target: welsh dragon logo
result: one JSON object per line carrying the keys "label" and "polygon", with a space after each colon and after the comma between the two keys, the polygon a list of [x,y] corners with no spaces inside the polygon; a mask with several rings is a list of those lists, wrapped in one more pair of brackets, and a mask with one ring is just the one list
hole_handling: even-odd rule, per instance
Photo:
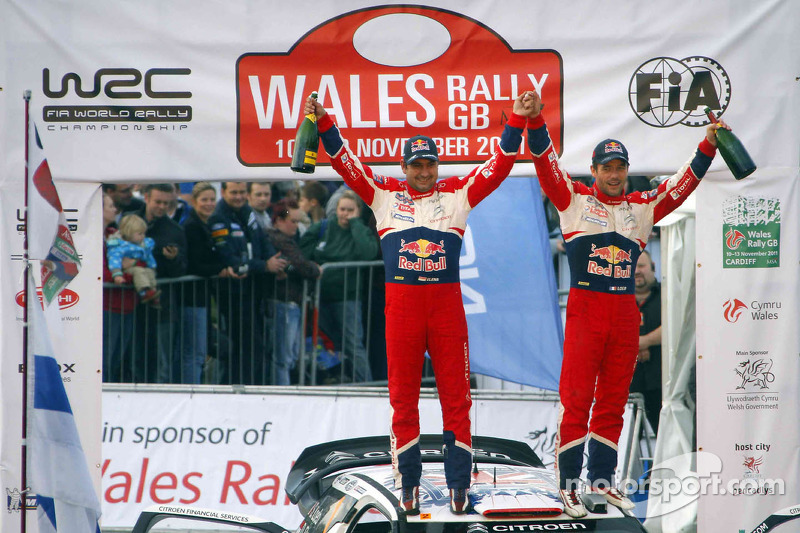
{"label": "welsh dragon logo", "polygon": [[740,363],[735,371],[742,379],[741,384],[735,388],[740,389],[744,389],[748,385],[754,384],[761,389],[769,389],[769,383],[774,382],[775,377],[771,370],[773,364],[773,360],[766,361],[763,359],[757,359],[752,361],[747,360]]}

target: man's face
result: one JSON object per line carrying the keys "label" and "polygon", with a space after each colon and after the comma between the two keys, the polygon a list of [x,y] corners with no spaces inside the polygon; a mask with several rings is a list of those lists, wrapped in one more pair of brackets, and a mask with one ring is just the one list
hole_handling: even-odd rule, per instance
{"label": "man's face", "polygon": [[605,163],[590,167],[598,189],[607,196],[618,196],[622,194],[627,180],[628,170],[628,164],[618,158]]}
{"label": "man's face", "polygon": [[248,202],[253,209],[259,212],[264,212],[269,207],[271,199],[271,185],[263,183],[253,183],[251,186],[251,190],[248,196]]}
{"label": "man's face", "polygon": [[174,193],[157,190],[154,189],[145,194],[146,216],[148,220],[150,220],[162,217],[166,215],[169,208],[170,204],[174,199]]}
{"label": "man's face", "polygon": [[427,192],[434,187],[438,178],[438,161],[430,159],[421,158],[415,160],[408,164],[404,162],[401,163],[403,173],[405,174],[409,185],[418,192]]}
{"label": "man's face", "polygon": [[649,255],[643,252],[639,257],[636,267],[635,276],[634,275],[635,287],[638,289],[646,289],[652,286],[655,282],[655,274],[653,268],[652,261]]}
{"label": "man's face", "polygon": [[109,195],[103,195],[103,217],[104,227],[107,227],[110,223],[115,221],[118,210],[112,199]]}
{"label": "man's face", "polygon": [[225,189],[222,190],[222,195],[223,199],[229,206],[235,210],[241,209],[245,205],[247,198],[246,183],[242,182],[228,182]]}
{"label": "man's face", "polygon": [[129,184],[116,184],[114,190],[109,190],[108,192],[118,209],[123,209],[129,205],[133,197],[133,185]]}

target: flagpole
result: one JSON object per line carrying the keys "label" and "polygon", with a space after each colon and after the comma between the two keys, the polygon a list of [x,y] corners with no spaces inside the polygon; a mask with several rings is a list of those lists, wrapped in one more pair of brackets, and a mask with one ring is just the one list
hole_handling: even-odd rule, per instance
{"label": "flagpole", "polygon": [[30,304],[29,283],[30,264],[28,250],[29,219],[28,214],[29,156],[29,113],[31,94],[31,90],[24,90],[25,108],[25,170],[24,193],[24,210],[25,228],[23,240],[24,282],[25,305],[23,309],[22,352],[22,418],[21,449],[21,467],[20,471],[22,499],[21,503],[20,532],[26,533],[27,527],[27,434],[28,361],[28,305]]}

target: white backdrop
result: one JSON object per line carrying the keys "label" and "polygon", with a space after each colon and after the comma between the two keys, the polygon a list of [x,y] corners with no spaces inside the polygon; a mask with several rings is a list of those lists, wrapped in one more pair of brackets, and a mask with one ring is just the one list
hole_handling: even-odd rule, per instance
{"label": "white backdrop", "polygon": [[[23,89],[33,89],[32,107],[64,206],[75,205],[87,215],[75,241],[86,262],[72,289],[82,296],[79,304],[67,309],[77,336],[61,345],[68,361],[85,356],[91,369],[100,367],[99,201],[89,201],[95,186],[84,185],[75,199],[65,199],[64,182],[140,181],[290,178],[287,149],[299,115],[299,82],[327,87],[326,105],[337,105],[337,118],[352,141],[382,139],[383,152],[369,155],[395,175],[398,140],[421,128],[437,132],[449,161],[463,161],[446,170],[461,172],[498,130],[515,86],[524,90],[526,79],[541,89],[548,105],[544,113],[569,172],[584,174],[596,141],[609,136],[620,138],[630,150],[633,174],[668,174],[680,167],[701,137],[699,107],[715,101],[761,168],[753,178],[709,188],[710,199],[698,213],[699,251],[716,255],[724,236],[721,210],[736,208],[724,203],[732,196],[780,198],[784,228],[780,247],[781,267],[734,271],[720,266],[721,254],[699,262],[722,271],[698,295],[698,330],[726,331],[730,323],[719,323],[721,299],[783,301],[778,322],[740,323],[707,353],[769,352],[782,405],[798,405],[797,385],[782,385],[778,352],[797,353],[796,310],[797,249],[797,169],[800,163],[799,93],[796,78],[800,70],[799,4],[790,0],[709,2],[676,1],[599,3],[589,0],[573,2],[429,2],[430,8],[387,8],[380,12],[395,22],[379,33],[367,24],[373,3],[355,0],[316,2],[314,6],[276,1],[252,2],[141,1],[134,4],[96,0],[74,3],[39,0],[0,0],[0,125],[0,197],[5,215],[0,223],[2,322],[2,482],[9,491],[17,486],[9,458],[18,453],[14,400],[17,396],[18,326],[8,279],[18,280],[19,237],[16,230],[24,165]],[[699,380],[701,419],[709,401],[733,370],[716,369]],[[99,372],[81,400],[70,391],[74,409],[95,427],[100,417],[90,408],[100,389]],[[746,496],[728,516],[745,528],[759,523],[750,507],[769,498]],[[759,432],[782,435],[797,416],[774,420],[767,411],[757,413]],[[788,499],[800,500],[797,454],[781,465],[790,478]],[[702,445],[745,460],[729,448],[733,435],[712,434]],[[700,501],[706,516],[723,515],[730,501],[713,497]],[[765,330],[780,347],[758,347]],[[515,175],[532,173],[532,164],[517,164]],[[323,156],[317,177],[331,176]],[[780,445],[761,458],[763,466],[771,462]],[[96,437],[83,442],[89,453],[98,446]],[[738,283],[747,294],[738,297],[731,288]],[[340,41],[324,41],[342,28]],[[796,367],[787,366],[783,375],[798,375]],[[426,37],[422,47],[411,29]],[[720,157],[711,169],[724,169]]]}
{"label": "white backdrop", "polygon": [[[699,104],[717,101],[761,166],[797,167],[799,130],[786,114],[798,108],[797,74],[800,70],[800,40],[793,22],[800,19],[800,5],[790,0],[704,2],[661,0],[644,5],[632,0],[609,5],[589,0],[570,2],[470,2],[432,1],[422,17],[400,19],[388,26],[356,24],[370,12],[341,16],[379,3],[353,0],[316,2],[313,6],[276,0],[216,2],[142,0],[133,4],[113,1],[53,2],[42,0],[2,0],[0,43],[5,58],[0,106],[0,181],[22,176],[22,90],[32,88],[34,116],[39,117],[40,129],[56,179],[106,181],[243,178],[290,178],[288,152],[276,156],[276,142],[292,138],[300,113],[294,99],[297,76],[307,76],[300,98],[327,77],[327,88],[337,88],[345,134],[355,143],[360,138],[401,139],[422,128],[444,138],[470,137],[470,159],[479,158],[480,138],[498,135],[503,111],[510,107],[514,74],[520,89],[539,83],[548,105],[544,112],[559,148],[563,134],[564,162],[570,173],[587,173],[592,149],[603,137],[619,137],[628,147],[634,174],[670,174],[685,161],[703,133],[693,128],[702,107],[685,111],[688,99]],[[263,140],[264,160],[280,167],[248,167],[239,162],[245,145]],[[114,106],[161,114],[156,123],[117,119]],[[84,122],[73,118],[79,105],[115,115]],[[382,157],[397,174],[398,154]],[[531,174],[532,164],[516,166],[516,175]],[[488,125],[482,122],[483,105],[489,106]],[[653,111],[636,111],[633,107],[648,103]],[[423,123],[436,115],[431,125],[414,126],[413,118]],[[329,89],[324,104],[336,104]],[[331,175],[329,167],[321,167],[319,176]],[[465,159],[454,152],[445,161]],[[459,120],[472,115],[465,130]]]}

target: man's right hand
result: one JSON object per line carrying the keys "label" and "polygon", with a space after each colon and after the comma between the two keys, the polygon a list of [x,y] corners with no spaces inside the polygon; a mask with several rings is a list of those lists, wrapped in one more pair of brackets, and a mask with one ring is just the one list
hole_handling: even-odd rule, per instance
{"label": "man's right hand", "polygon": [[275,274],[279,272],[283,272],[289,263],[287,260],[282,258],[280,252],[271,257],[267,261],[267,271]]}
{"label": "man's right hand", "polygon": [[518,96],[513,105],[513,112],[519,115],[525,116],[530,119],[532,119],[539,115],[543,106],[541,99],[537,92],[534,90],[529,90]]}
{"label": "man's right hand", "polygon": [[304,114],[315,114],[316,118],[319,119],[324,116],[327,112],[321,104],[315,99],[313,99],[309,96],[305,103],[304,110]]}

